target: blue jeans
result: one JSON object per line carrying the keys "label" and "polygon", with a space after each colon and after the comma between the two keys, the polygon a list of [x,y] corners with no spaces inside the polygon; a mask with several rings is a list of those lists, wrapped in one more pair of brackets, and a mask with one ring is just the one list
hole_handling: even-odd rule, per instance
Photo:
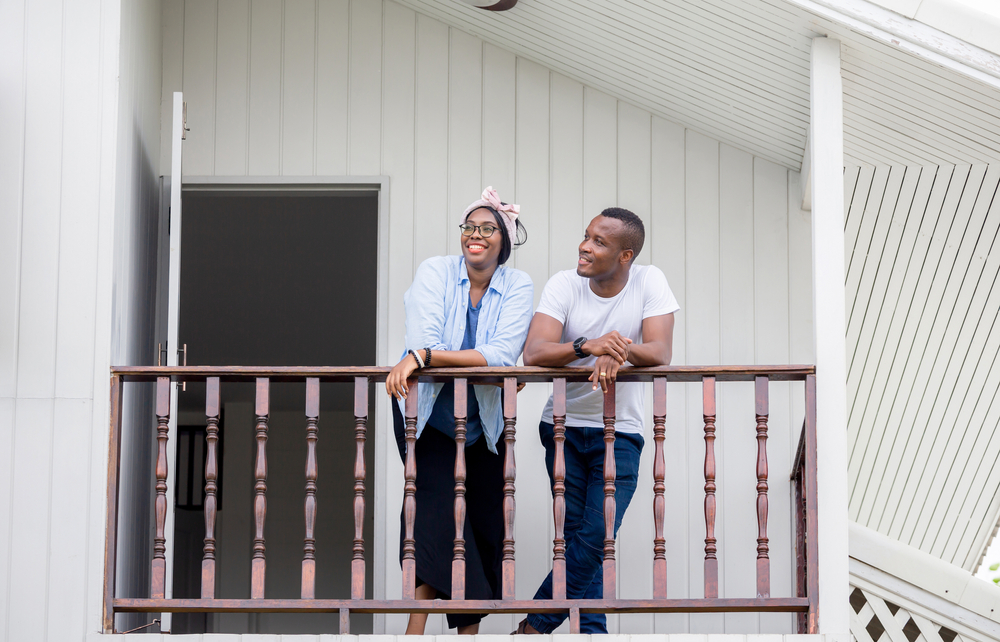
{"label": "blue jeans", "polygon": [[[567,427],[564,447],[566,466],[565,492],[566,512],[564,534],[566,541],[566,581],[567,599],[601,599],[603,595],[603,579],[602,566],[605,529],[603,508],[604,500],[603,468],[605,452],[603,428]],[[616,535],[636,488],[640,455],[644,442],[642,435],[616,432],[615,449],[616,473],[616,512],[614,530]],[[527,622],[541,633],[550,633],[569,616],[565,613],[529,614]],[[540,439],[546,450],[546,467],[552,484],[555,449],[553,425],[542,421],[539,426]],[[581,613],[579,633],[607,633],[605,614]],[[552,575],[551,571],[535,594],[534,599],[552,599]]]}

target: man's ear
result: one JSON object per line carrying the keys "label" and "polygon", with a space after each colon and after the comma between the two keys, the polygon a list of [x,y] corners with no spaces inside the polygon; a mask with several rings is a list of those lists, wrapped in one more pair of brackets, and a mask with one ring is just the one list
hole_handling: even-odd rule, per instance
{"label": "man's ear", "polygon": [[619,258],[620,263],[625,264],[629,264],[632,260],[634,256],[634,251],[631,249],[627,249],[622,251]]}

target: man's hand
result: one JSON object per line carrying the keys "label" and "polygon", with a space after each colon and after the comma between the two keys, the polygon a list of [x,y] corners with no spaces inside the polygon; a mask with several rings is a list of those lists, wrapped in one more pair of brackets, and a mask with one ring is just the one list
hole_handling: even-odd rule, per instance
{"label": "man's hand", "polygon": [[597,390],[599,385],[604,392],[608,392],[608,384],[615,382],[617,373],[621,365],[615,357],[608,355],[601,355],[596,361],[592,375],[588,379],[593,382],[593,390]]}
{"label": "man's hand", "polygon": [[418,365],[415,358],[411,354],[407,353],[397,365],[393,367],[386,379],[386,389],[388,394],[399,399],[406,399],[408,391],[407,381],[416,370]]}
{"label": "man's hand", "polygon": [[583,351],[593,356],[602,356],[606,355],[612,357],[617,361],[619,365],[624,364],[628,358],[629,352],[629,346],[632,342],[631,338],[623,337],[618,331],[612,331],[596,339],[590,339],[582,345]]}

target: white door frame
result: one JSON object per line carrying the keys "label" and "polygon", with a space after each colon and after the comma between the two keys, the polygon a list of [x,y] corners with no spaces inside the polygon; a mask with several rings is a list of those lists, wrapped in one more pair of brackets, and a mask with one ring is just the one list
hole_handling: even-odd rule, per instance
{"label": "white door frame", "polygon": [[[386,364],[390,362],[388,351],[389,231],[388,227],[389,207],[389,176],[183,176],[181,193],[198,192],[321,192],[378,191],[378,237],[376,339],[376,364]],[[366,482],[368,488],[374,487],[374,533],[366,533],[365,541],[373,543],[366,547],[366,560],[372,571],[374,599],[385,599],[387,568],[386,533],[387,497],[385,464],[394,453],[395,443],[391,433],[390,410],[387,396],[375,394],[375,421],[369,420],[369,444],[374,441],[374,470],[368,474]]]}

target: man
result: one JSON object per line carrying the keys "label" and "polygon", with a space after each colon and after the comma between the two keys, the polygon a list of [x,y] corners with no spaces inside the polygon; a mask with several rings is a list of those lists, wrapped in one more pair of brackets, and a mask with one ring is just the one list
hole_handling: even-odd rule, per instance
{"label": "man", "polygon": [[[640,218],[626,209],[608,208],[590,222],[580,247],[577,268],[557,273],[547,283],[530,326],[523,355],[525,365],[556,367],[571,365],[593,367],[589,382],[566,384],[565,489],[566,587],[568,600],[603,598],[604,488],[603,394],[626,362],[636,366],[669,365],[672,354],[673,313],[680,309],[661,270],[653,266],[633,265],[644,243],[644,227]],[[643,444],[643,383],[624,383],[616,386],[616,491],[615,535],[636,488],[640,454]],[[551,482],[555,451],[551,397],[543,412],[539,429]],[[568,615],[564,614],[532,614],[518,626],[517,633],[551,633]],[[607,633],[605,615],[583,613],[580,620],[580,633]],[[535,594],[535,599],[552,599],[552,576],[551,572]]]}

